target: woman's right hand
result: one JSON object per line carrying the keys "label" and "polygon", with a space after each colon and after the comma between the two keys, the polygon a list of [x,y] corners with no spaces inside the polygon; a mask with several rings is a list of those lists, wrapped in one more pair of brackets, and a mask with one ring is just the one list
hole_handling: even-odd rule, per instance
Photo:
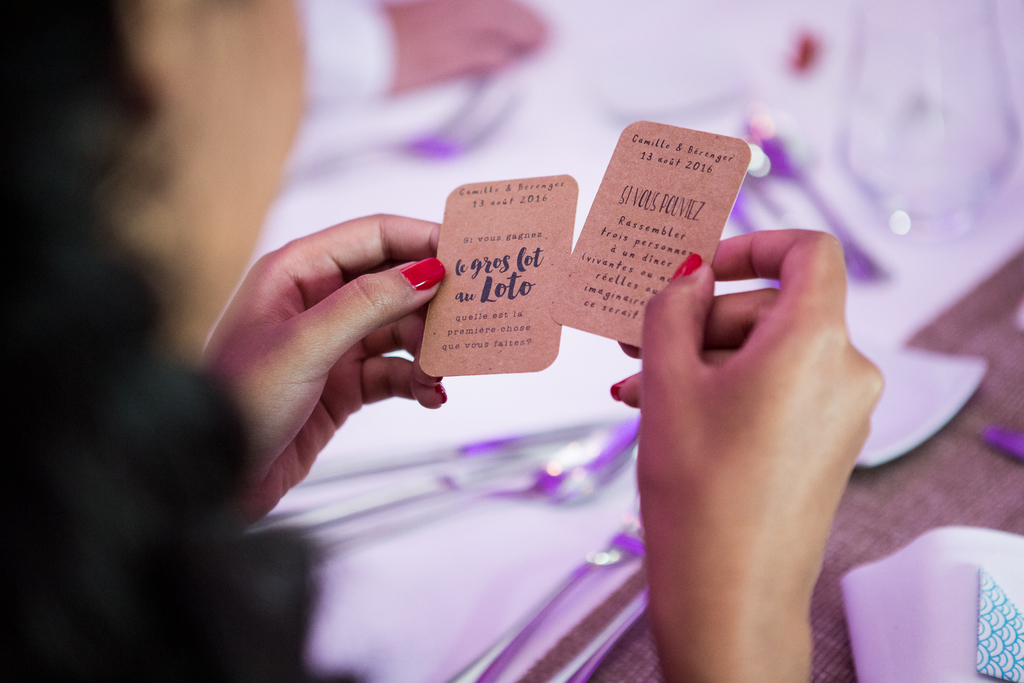
{"label": "woman's right hand", "polygon": [[[869,415],[881,392],[881,373],[850,344],[844,320],[846,278],[841,246],[829,235],[800,231],[772,231],[723,240],[713,263],[672,282],[648,303],[643,329],[643,373],[627,381],[622,393],[638,397],[642,413],[638,472],[646,541],[652,624],[668,681],[808,681],[811,649],[809,606],[833,516],[858,453],[869,431]],[[772,278],[782,282],[778,295],[752,294],[713,298],[715,279]]]}

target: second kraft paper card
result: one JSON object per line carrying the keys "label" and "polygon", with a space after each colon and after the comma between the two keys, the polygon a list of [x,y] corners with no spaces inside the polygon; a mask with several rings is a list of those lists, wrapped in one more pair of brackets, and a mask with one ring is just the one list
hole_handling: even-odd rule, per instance
{"label": "second kraft paper card", "polygon": [[550,365],[558,355],[562,327],[551,319],[550,305],[555,295],[555,287],[571,248],[578,193],[576,181],[568,175],[470,184],[457,188],[448,196],[437,252],[447,274],[429,306],[419,360],[423,370],[434,377],[540,371]]}
{"label": "second kraft paper card", "polygon": [[750,161],[750,146],[740,139],[650,122],[637,122],[627,127],[621,135],[577,243],[561,275],[556,298],[552,306],[552,317],[559,323],[640,347],[645,304],[668,282],[685,258],[693,252],[710,264]]}

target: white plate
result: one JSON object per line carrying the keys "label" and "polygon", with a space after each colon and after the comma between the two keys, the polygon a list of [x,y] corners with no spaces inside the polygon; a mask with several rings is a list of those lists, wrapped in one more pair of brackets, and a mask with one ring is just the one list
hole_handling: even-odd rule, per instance
{"label": "white plate", "polygon": [[872,467],[892,460],[922,443],[944,426],[963,406],[978,387],[987,370],[987,360],[975,357],[942,355],[915,349],[888,351],[868,348],[861,351],[880,368],[885,380],[885,389],[871,419],[871,432],[857,461],[858,466]]}

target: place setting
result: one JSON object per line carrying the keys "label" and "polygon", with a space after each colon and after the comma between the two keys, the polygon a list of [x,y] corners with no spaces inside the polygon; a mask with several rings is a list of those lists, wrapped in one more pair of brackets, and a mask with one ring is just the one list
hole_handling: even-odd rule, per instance
{"label": "place setting", "polygon": [[[1005,496],[1019,478],[1020,413],[993,410],[993,391],[1013,402],[1004,383],[1021,371],[1006,364],[1021,332],[1013,323],[1023,294],[1000,266],[1023,245],[1011,223],[1020,173],[1019,133],[990,4],[947,3],[931,38],[914,33],[922,8],[910,2],[901,13],[864,1],[840,19],[771,16],[755,38],[749,15],[722,42],[703,36],[689,45],[660,48],[657,40],[625,57],[586,32],[615,13],[609,2],[573,27],[565,19],[581,7],[550,10],[568,45],[590,40],[586,61],[559,49],[512,73],[435,94],[441,105],[416,123],[399,109],[401,135],[369,135],[366,149],[317,149],[315,130],[306,144],[311,152],[269,223],[267,247],[284,239],[289,218],[319,216],[348,198],[371,211],[393,193],[393,180],[425,177],[400,197],[398,211],[431,217],[442,224],[438,255],[448,274],[428,311],[420,362],[427,373],[444,377],[452,399],[431,423],[415,406],[372,406],[352,419],[311,472],[253,532],[305,528],[324,549],[320,598],[308,655],[315,671],[360,671],[380,681],[595,681],[660,679],[644,611],[643,549],[634,475],[637,415],[608,397],[608,386],[640,369],[613,344],[639,345],[643,305],[695,254],[710,263],[721,237],[793,226],[833,233],[844,248],[849,286],[847,318],[856,347],[879,366],[887,382],[837,520],[812,612],[816,643],[814,680],[908,680],[861,672],[901,670],[869,654],[882,647],[859,635],[891,616],[868,584],[896,586],[927,566],[940,567],[974,541],[970,531],[926,531],[968,525],[1024,533]],[[1009,482],[994,494],[1005,517],[968,505],[947,489],[953,480],[997,475]],[[1021,605],[1024,599],[1002,560],[989,562],[970,585]],[[735,48],[782,26],[787,39],[775,65]],[[648,85],[683,79],[668,64],[693,65],[700,47],[712,68],[685,92]],[[372,155],[379,169],[343,188],[349,154]],[[1015,305],[998,314],[973,298],[993,281]],[[564,99],[541,127],[539,98],[556,92]],[[622,37],[645,35],[644,22],[633,16],[616,27]],[[975,61],[949,70],[944,51],[974,53]],[[977,347],[966,340],[991,328],[1003,343]],[[719,284],[718,294],[778,283],[755,281]],[[872,575],[855,569],[891,555]],[[951,22],[966,29],[951,38],[942,33]],[[900,504],[925,501],[920,515]],[[668,19],[652,35],[672,32]],[[741,1],[718,11],[742,11]]]}
{"label": "place setting", "polygon": [[14,226],[4,319],[13,443],[3,553],[8,629],[3,666],[15,680],[295,680],[380,683],[652,683],[809,680],[813,683],[1024,683],[1024,47],[1024,4],[1018,0],[431,0],[60,1],[4,4],[5,215]]}

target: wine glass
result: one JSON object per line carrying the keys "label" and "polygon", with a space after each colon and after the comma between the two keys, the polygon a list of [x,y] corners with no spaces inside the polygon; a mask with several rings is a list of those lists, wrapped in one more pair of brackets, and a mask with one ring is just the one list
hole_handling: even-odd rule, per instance
{"label": "wine glass", "polygon": [[984,203],[1012,170],[1018,149],[1018,129],[1009,97],[1009,86],[997,31],[994,0],[861,0],[858,8],[848,105],[841,141],[841,153],[851,174],[885,212],[891,232],[928,239],[941,239],[966,233]]}

